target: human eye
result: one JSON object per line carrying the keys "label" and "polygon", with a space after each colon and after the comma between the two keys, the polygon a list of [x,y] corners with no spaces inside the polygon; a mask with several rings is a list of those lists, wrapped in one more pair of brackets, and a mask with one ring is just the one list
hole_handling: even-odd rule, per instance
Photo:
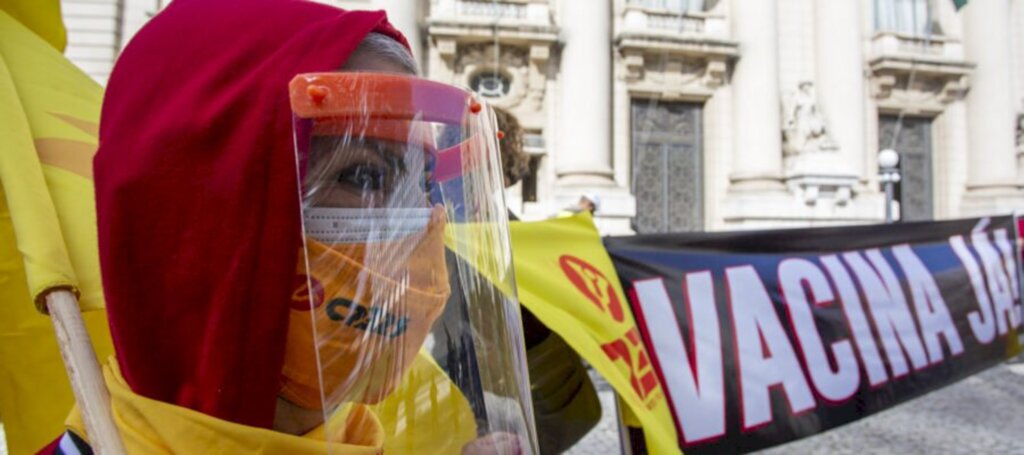
{"label": "human eye", "polygon": [[365,163],[351,165],[344,168],[337,173],[336,182],[352,189],[364,192],[374,192],[386,190],[389,176],[389,171],[382,166]]}

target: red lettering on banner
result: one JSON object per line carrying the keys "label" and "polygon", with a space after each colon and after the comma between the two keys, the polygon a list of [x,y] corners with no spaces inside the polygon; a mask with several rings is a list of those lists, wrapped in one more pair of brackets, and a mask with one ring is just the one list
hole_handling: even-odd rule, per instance
{"label": "red lettering on banner", "polygon": [[960,260],[969,277],[979,307],[978,311],[972,311],[966,316],[976,339],[982,344],[989,344],[995,339],[996,331],[996,325],[991,302],[984,281],[980,267],[965,242],[963,236],[957,235],[949,238],[949,244]]}
{"label": "red lettering on banner", "polygon": [[613,284],[600,270],[583,260],[572,255],[562,255],[559,260],[560,265],[564,273],[579,291],[583,294],[601,310],[609,313],[616,322],[624,322],[625,317],[621,302],[616,294]]}
{"label": "red lettering on banner", "polygon": [[964,349],[961,339],[944,300],[934,279],[928,271],[925,265],[909,245],[903,244],[892,248],[893,253],[903,271],[912,294],[917,317],[921,330],[921,335],[927,349],[930,365],[936,364],[944,359],[944,356],[939,336],[944,337],[952,355],[958,355],[963,353]]}
{"label": "red lettering on banner", "polygon": [[727,268],[725,273],[729,307],[733,323],[733,333],[740,394],[740,408],[743,431],[750,431],[773,422],[773,416],[769,393],[772,388],[781,387],[790,409],[790,415],[797,415],[814,409],[816,403],[805,378],[799,361],[779,320],[763,282],[752,265]]}
{"label": "red lettering on banner", "polygon": [[883,385],[889,380],[885,367],[863,308],[859,294],[849,273],[836,255],[827,255],[820,258],[822,263],[835,286],[842,301],[842,307],[849,330],[856,344],[859,355],[864,368],[867,372],[869,382],[872,388],[877,388]]}
{"label": "red lettering on banner", "polygon": [[1016,269],[1009,273],[1004,268],[1004,262],[990,240],[988,233],[982,232],[972,234],[972,242],[975,249],[982,261],[982,267],[985,273],[989,291],[991,297],[996,318],[997,330],[1000,335],[1005,335],[1009,329],[1016,329],[1020,324],[1019,314],[1015,310],[1015,298],[1014,293],[1011,289],[1011,280],[1007,275],[1016,274]]}
{"label": "red lettering on banner", "polygon": [[1003,261],[1003,266],[1008,276],[1014,304],[1011,319],[1014,323],[1014,327],[1019,326],[1023,321],[1024,315],[1021,311],[1020,286],[1019,274],[1020,270],[1017,264],[1015,249],[1012,243],[1009,239],[1009,235],[1006,229],[999,229],[994,232],[996,243]]}
{"label": "red lettering on banner", "polygon": [[[639,278],[632,282],[629,294],[639,330],[603,346],[608,357],[630,364],[632,386],[640,396],[647,396],[660,379],[674,416],[681,446],[705,445],[726,435],[728,425],[745,433],[771,424],[776,417],[790,418],[811,411],[821,403],[839,405],[866,391],[940,363],[967,350],[958,328],[967,321],[979,342],[986,344],[1022,325],[1018,247],[1005,229],[950,237],[949,245],[960,260],[979,305],[966,315],[968,321],[956,320],[940,289],[962,279],[963,273],[948,282],[938,281],[927,261],[932,251],[905,244],[812,257],[781,258],[775,269],[778,294],[765,288],[766,263],[725,267],[723,283],[708,270],[684,270],[682,280],[681,300],[673,302],[662,277]],[[562,268],[579,276],[576,286],[586,294],[601,281],[589,278],[578,263],[563,257]],[[735,396],[726,392],[723,368],[731,357],[730,374],[736,374]],[[720,333],[719,314],[732,319],[724,322],[729,333]],[[650,358],[631,349],[646,344],[650,350]],[[721,341],[732,336],[732,353]],[[960,289],[947,298],[963,299]],[[949,266],[932,266],[947,274]],[[784,398],[790,409],[777,407]],[[739,413],[727,422],[726,413]],[[600,308],[602,300],[590,297]]]}
{"label": "red lettering on banner", "polygon": [[677,423],[680,438],[684,446],[707,442],[724,436],[726,431],[726,419],[723,363],[719,323],[714,294],[714,283],[710,270],[686,274],[683,292],[688,318],[686,324],[689,330],[689,346],[684,346],[684,337],[673,313],[673,308],[662,278],[634,281],[630,296],[633,300],[637,321],[651,350],[651,354],[657,373],[665,385],[673,416]]}
{"label": "red lettering on banner", "polygon": [[778,279],[781,294],[788,312],[791,326],[796,336],[797,346],[804,360],[812,383],[819,397],[832,404],[838,404],[852,397],[860,385],[860,376],[858,364],[849,340],[836,341],[830,345],[831,357],[827,353],[810,306],[824,306],[834,301],[834,294],[823,272],[810,260],[793,258],[782,261],[779,266]]}
{"label": "red lettering on banner", "polygon": [[866,252],[868,260],[859,252],[846,253],[841,256],[851,268],[865,295],[876,329],[879,334],[893,377],[900,378],[910,373],[907,363],[908,356],[915,372],[928,366],[928,360],[913,317],[910,313],[902,288],[892,269],[884,259],[878,249],[871,249]]}

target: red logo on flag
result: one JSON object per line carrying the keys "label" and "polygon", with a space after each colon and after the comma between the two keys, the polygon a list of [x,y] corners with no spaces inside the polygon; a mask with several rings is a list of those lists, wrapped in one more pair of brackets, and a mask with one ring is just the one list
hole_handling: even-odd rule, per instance
{"label": "red logo on flag", "polygon": [[629,330],[623,338],[601,346],[607,356],[613,361],[620,360],[626,363],[630,370],[630,378],[631,386],[640,398],[644,400],[657,388],[659,384],[651,363],[642,344],[636,328]]}
{"label": "red logo on flag", "polygon": [[[296,278],[296,288],[292,296],[290,305],[292,309],[300,311],[308,311],[312,308],[316,308],[322,305],[324,301],[324,290],[322,285],[316,278],[303,274],[299,274]],[[312,284],[312,296],[309,290],[310,284]],[[312,299],[312,307],[311,304],[311,297]]]}
{"label": "red logo on flag", "polygon": [[565,274],[578,290],[583,294],[601,310],[609,313],[616,322],[624,322],[624,314],[621,302],[616,295],[614,286],[600,270],[579,258],[569,255],[562,255],[559,260],[562,269]]}

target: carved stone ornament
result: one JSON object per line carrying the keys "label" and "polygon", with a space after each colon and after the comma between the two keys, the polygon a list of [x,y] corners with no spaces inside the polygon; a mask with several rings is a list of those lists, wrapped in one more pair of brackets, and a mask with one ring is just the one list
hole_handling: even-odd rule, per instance
{"label": "carved stone ornament", "polygon": [[786,155],[827,151],[835,151],[837,147],[829,135],[826,126],[826,120],[818,107],[818,103],[812,81],[801,81],[796,90],[789,93],[783,99],[783,133],[784,143],[783,150]]}
{"label": "carved stone ornament", "polygon": [[533,49],[540,46],[529,47],[509,45],[500,45],[496,48],[494,43],[476,43],[472,44],[459,45],[454,61],[454,72],[464,85],[469,86],[472,78],[480,73],[491,72],[500,72],[509,78],[510,87],[506,95],[490,100],[497,106],[528,111],[539,111],[543,109],[546,81],[543,69],[546,65],[548,55],[545,49]]}
{"label": "carved stone ornament", "polygon": [[918,37],[911,37],[886,33],[880,33],[872,39],[872,55],[868,62],[869,80],[873,95],[880,107],[891,109],[908,110],[915,113],[941,113],[947,104],[961,99],[966,95],[969,85],[969,76],[975,65],[965,60],[961,43],[957,40],[941,36],[935,36],[923,41]]}
{"label": "carved stone ornament", "polygon": [[700,22],[704,24],[686,33],[674,32],[653,28],[644,20],[630,26],[630,17],[637,18],[643,16],[649,19],[652,13],[646,10],[628,9],[623,27],[615,34],[616,62],[619,69],[617,78],[625,83],[629,92],[643,96],[653,96],[665,99],[701,99],[710,97],[717,88],[727,83],[727,74],[730,63],[739,57],[738,43],[730,40],[723,26],[724,18],[687,15],[683,20]]}
{"label": "carved stone ornament", "polygon": [[727,59],[715,56],[703,57],[657,54],[647,54],[640,50],[630,50],[622,53],[621,60],[625,69],[625,79],[627,83],[641,85],[645,84],[668,85],[680,92],[688,92],[694,89],[705,90],[712,90],[726,83]]}

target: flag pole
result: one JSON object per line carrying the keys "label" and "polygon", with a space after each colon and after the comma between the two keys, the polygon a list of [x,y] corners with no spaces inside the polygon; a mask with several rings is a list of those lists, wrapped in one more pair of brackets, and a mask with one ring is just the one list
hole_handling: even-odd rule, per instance
{"label": "flag pole", "polygon": [[96,453],[103,455],[124,455],[125,451],[112,415],[109,395],[88,333],[85,326],[76,296],[67,289],[58,288],[47,291],[45,295],[45,303],[54,326],[58,343],[67,373],[86,428],[90,444]]}

